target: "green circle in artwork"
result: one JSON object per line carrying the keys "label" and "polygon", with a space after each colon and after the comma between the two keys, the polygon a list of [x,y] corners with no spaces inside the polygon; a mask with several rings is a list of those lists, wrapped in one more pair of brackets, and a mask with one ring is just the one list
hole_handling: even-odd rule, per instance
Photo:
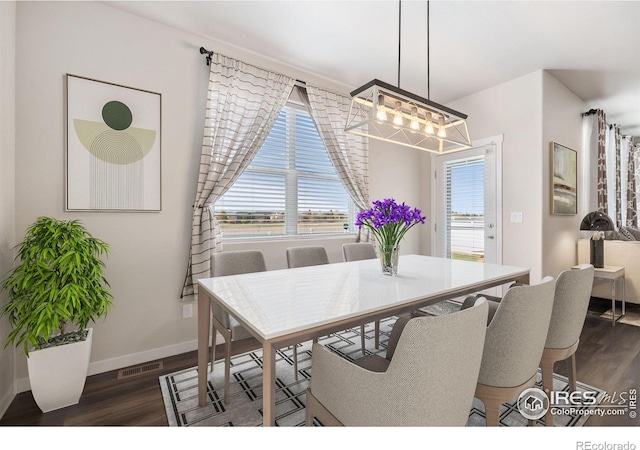
{"label": "green circle in artwork", "polygon": [[132,114],[130,109],[124,103],[117,101],[110,101],[103,106],[102,115],[104,122],[111,128],[115,130],[125,130],[132,124]]}

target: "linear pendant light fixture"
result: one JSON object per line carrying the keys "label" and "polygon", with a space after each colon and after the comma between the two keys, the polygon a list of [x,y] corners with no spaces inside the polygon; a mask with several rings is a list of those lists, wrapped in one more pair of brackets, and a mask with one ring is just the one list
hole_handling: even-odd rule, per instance
{"label": "linear pendant light fixture", "polygon": [[[400,88],[401,10],[401,0],[399,4],[398,69],[398,87],[375,79],[351,92],[351,106],[345,127],[345,131],[379,140],[440,154],[448,153],[471,148],[471,142],[466,122],[466,115]],[[427,2],[427,98],[429,95],[429,2]]]}

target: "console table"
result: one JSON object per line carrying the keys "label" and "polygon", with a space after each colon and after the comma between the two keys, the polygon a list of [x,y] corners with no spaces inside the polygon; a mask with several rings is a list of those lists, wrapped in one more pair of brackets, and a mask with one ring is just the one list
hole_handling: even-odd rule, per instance
{"label": "console table", "polygon": [[[625,267],[610,266],[606,266],[602,268],[594,268],[594,280],[611,281],[612,324],[614,327],[617,322],[624,317],[626,313],[625,308]],[[622,287],[621,304],[621,313],[616,319],[616,287],[618,280],[621,280]],[[576,269],[581,266],[575,266],[572,268]]]}

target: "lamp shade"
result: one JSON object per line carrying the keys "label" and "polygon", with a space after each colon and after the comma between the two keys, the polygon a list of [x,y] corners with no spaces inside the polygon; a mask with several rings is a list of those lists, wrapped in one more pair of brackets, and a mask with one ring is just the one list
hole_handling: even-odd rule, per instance
{"label": "lamp shade", "polygon": [[591,231],[612,231],[615,229],[614,224],[611,218],[607,215],[601,212],[597,211],[593,211],[586,215],[582,220],[580,226],[580,230]]}

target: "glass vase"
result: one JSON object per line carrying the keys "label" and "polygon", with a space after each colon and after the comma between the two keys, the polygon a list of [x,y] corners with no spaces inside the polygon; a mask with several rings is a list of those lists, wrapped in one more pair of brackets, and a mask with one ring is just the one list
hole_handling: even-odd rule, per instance
{"label": "glass vase", "polygon": [[383,274],[393,276],[397,275],[398,262],[399,252],[399,245],[383,245],[379,245],[381,266]]}

